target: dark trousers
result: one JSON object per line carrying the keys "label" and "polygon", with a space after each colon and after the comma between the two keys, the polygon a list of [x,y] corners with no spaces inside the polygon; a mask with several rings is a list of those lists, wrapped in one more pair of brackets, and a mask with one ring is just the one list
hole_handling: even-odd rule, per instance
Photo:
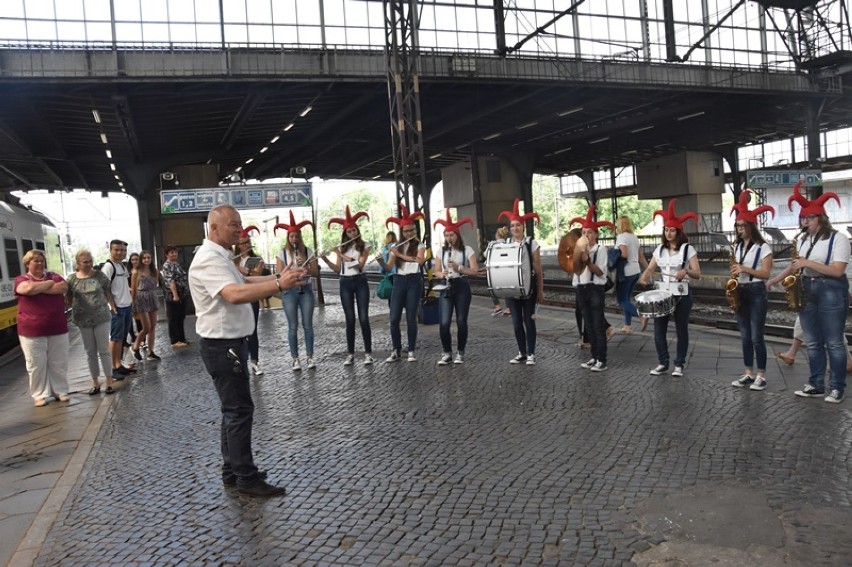
{"label": "dark trousers", "polygon": [[249,336],[248,341],[248,353],[252,362],[259,362],[259,339],[257,330],[260,306],[259,300],[251,303],[254,319],[254,329],[252,335]]}
{"label": "dark trousers", "polygon": [[226,481],[236,478],[238,488],[249,488],[258,481],[258,471],[253,460],[251,444],[254,405],[252,400],[247,369],[248,347],[246,339],[202,339],[200,341],[200,353],[206,369],[211,376],[220,400],[222,417],[220,430],[221,436],[221,450],[223,459],[222,478]]}
{"label": "dark trousers", "polygon": [[[693,303],[692,294],[675,297],[676,305],[674,313],[676,336],[676,356],[673,365],[684,367],[689,345],[688,323]],[[669,367],[670,357],[666,335],[669,321],[673,314],[654,319],[654,338],[659,364]]]}
{"label": "dark trousers", "polygon": [[439,298],[439,334],[443,350],[446,354],[452,351],[451,323],[454,311],[455,312],[458,334],[458,351],[464,353],[468,336],[468,316],[472,298],[471,288],[467,278],[463,277],[453,280],[453,287],[442,292]]}
{"label": "dark trousers", "polygon": [[592,358],[606,364],[607,358],[606,321],[604,315],[604,285],[585,284],[577,287],[577,300],[582,312],[583,319],[590,340]]}
{"label": "dark trousers", "polygon": [[742,342],[743,358],[745,368],[753,369],[756,356],[757,369],[759,373],[766,370],[767,358],[767,351],[764,336],[764,331],[768,305],[767,289],[763,282],[748,284],[741,284],[740,307],[736,314]]}
{"label": "dark trousers", "polygon": [[531,317],[534,315],[537,302],[536,292],[534,290],[532,294],[528,299],[506,298],[506,305],[511,311],[511,316],[513,328],[519,351],[521,353],[525,355],[535,354],[537,334],[535,320]]}
{"label": "dark trousers", "polygon": [[345,330],[347,345],[347,353],[354,354],[355,346],[356,302],[357,304],[357,318],[360,325],[363,340],[366,354],[372,353],[372,346],[371,329],[369,319],[369,299],[370,293],[367,278],[363,275],[340,277],[339,282],[340,288],[340,299],[345,318]]}
{"label": "dark trousers", "polygon": [[186,314],[186,302],[182,299],[179,301],[165,301],[168,321],[168,330],[171,344],[173,345],[178,342],[186,342],[184,327],[184,322]]}
{"label": "dark trousers", "polygon": [[413,274],[395,274],[393,280],[393,287],[391,298],[389,320],[393,351],[401,351],[401,323],[403,307],[406,312],[407,335],[408,351],[415,352],[418,329],[417,316],[423,291],[423,279],[420,273]]}

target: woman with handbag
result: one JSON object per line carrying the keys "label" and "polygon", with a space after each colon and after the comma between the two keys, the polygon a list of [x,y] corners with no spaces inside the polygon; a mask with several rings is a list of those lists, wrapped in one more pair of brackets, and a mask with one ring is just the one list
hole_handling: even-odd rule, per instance
{"label": "woman with handbag", "polygon": [[[765,376],[767,359],[767,351],[764,339],[764,330],[768,305],[768,296],[766,282],[770,277],[773,264],[773,254],[770,246],[766,243],[757,226],[758,216],[764,212],[770,212],[774,218],[775,212],[773,207],[766,205],[760,206],[750,211],[748,207],[749,190],[742,190],[738,203],[733,206],[731,213],[736,212],[735,224],[736,238],[732,252],[734,256],[730,269],[731,278],[737,282],[736,289],[732,292],[740,294],[736,317],[742,341],[743,359],[745,370],[741,377],[731,383],[734,387],[760,391],[766,388]],[[756,357],[757,372],[755,377],[753,369]]]}
{"label": "woman with handbag", "polygon": [[379,253],[375,258],[380,267],[383,277],[377,288],[377,296],[381,299],[386,299],[390,309],[390,299],[392,291],[393,277],[396,271],[395,267],[389,263],[390,253],[397,241],[396,233],[392,231],[388,231],[385,238],[385,242]]}
{"label": "woman with handbag", "polygon": [[[473,227],[473,222],[469,217],[465,217],[454,223],[447,208],[446,219],[437,219],[432,227],[442,224],[444,228],[444,244],[439,252],[434,255],[436,264],[434,275],[445,280],[446,287],[439,296],[439,332],[443,353],[437,365],[462,364],[468,335],[468,318],[472,297],[468,276],[479,274],[479,268],[473,249],[469,246],[465,246],[460,233],[460,226],[466,223]],[[454,360],[452,354],[452,340],[450,326],[454,310],[456,316],[458,349]]]}
{"label": "woman with handbag", "polygon": [[374,364],[372,353],[372,338],[369,317],[369,308],[370,294],[369,285],[363,270],[369,254],[370,245],[363,241],[357,222],[362,217],[369,219],[368,213],[362,211],[352,215],[347,204],[344,218],[333,218],[328,221],[329,229],[333,223],[342,225],[341,244],[331,250],[336,253],[336,260],[332,263],[324,252],[321,257],[331,269],[339,274],[340,298],[345,317],[347,352],[344,366],[354,365],[356,302],[357,304],[357,316],[360,326],[365,349],[364,365]]}
{"label": "woman with handbag", "polygon": [[583,320],[588,330],[588,335],[591,345],[591,359],[581,364],[582,368],[597,372],[607,371],[607,339],[606,322],[604,314],[604,298],[607,275],[608,252],[606,247],[598,242],[598,230],[605,225],[614,231],[615,227],[610,221],[594,221],[596,206],[592,204],[585,218],[576,217],[568,224],[581,223],[583,235],[589,243],[578,257],[579,266],[574,265],[575,271],[580,271],[577,280],[577,302],[581,309]]}
{"label": "woman with handbag", "polygon": [[306,359],[306,368],[310,370],[317,368],[314,359],[314,339],[313,316],[315,301],[311,277],[319,277],[318,265],[313,251],[304,244],[301,231],[302,227],[309,225],[314,230],[314,224],[309,219],[297,223],[291,209],[289,224],[281,223],[276,224],[273,229],[274,234],[279,227],[287,231],[287,242],[276,257],[276,274],[290,268],[303,268],[307,270],[308,276],[304,284],[290,288],[281,291],[281,301],[288,323],[288,343],[291,356],[293,371],[300,371],[302,367],[299,356],[298,333],[298,321],[300,312],[304,335]]}

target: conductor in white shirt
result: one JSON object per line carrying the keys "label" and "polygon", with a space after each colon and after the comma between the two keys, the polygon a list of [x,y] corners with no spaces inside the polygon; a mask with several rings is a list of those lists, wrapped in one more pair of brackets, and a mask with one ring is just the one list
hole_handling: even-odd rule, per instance
{"label": "conductor in white shirt", "polygon": [[200,352],[205,367],[211,375],[221,403],[222,419],[221,423],[222,479],[226,487],[236,486],[241,494],[264,497],[285,495],[285,489],[265,482],[266,473],[258,470],[253,460],[251,441],[254,406],[249,385],[247,337],[253,333],[254,321],[250,303],[288,288],[304,284],[305,269],[290,268],[277,275],[243,277],[231,259],[230,248],[239,241],[242,229],[240,214],[232,206],[222,205],[211,210],[208,216],[208,235],[194,257],[189,270],[189,282],[197,317],[196,329],[200,338]]}

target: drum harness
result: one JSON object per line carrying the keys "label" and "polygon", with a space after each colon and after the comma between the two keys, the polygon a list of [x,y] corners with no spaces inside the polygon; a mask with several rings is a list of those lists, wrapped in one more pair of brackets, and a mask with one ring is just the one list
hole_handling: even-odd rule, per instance
{"label": "drum harness", "polygon": [[[686,267],[688,261],[687,259],[687,255],[689,244],[684,242],[682,249],[682,262],[680,268],[683,269]],[[662,244],[658,248],[658,256],[662,257],[662,251],[664,248]],[[661,267],[661,282],[662,280],[662,276],[665,276],[671,279],[674,277],[670,274],[662,274],[662,265]],[[675,296],[675,303],[680,302],[682,296]],[[666,266],[669,268],[672,266]],[[669,259],[671,256],[669,254]]]}

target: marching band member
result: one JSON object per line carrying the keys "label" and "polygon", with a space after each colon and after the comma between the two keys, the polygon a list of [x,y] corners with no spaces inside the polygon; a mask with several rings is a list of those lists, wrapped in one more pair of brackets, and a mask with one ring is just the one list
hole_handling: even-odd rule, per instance
{"label": "marching band member", "polygon": [[396,268],[390,302],[390,331],[392,342],[392,353],[385,361],[389,363],[400,360],[401,346],[401,331],[400,326],[403,307],[406,311],[408,350],[407,362],[416,362],[415,350],[418,329],[417,315],[423,291],[423,279],[420,269],[425,262],[425,245],[416,238],[416,219],[426,219],[422,212],[415,212],[409,215],[406,205],[400,204],[401,217],[387,217],[386,226],[392,222],[398,225],[401,230],[400,243],[391,249],[388,263]]}
{"label": "marching band member", "polygon": [[[586,218],[576,217],[568,224],[581,223],[583,236],[588,240],[588,247],[577,257],[582,269],[577,277],[577,302],[580,307],[591,345],[591,359],[581,364],[581,367],[596,372],[607,371],[607,347],[606,324],[604,313],[604,300],[608,254],[607,247],[598,243],[598,229],[604,225],[615,231],[615,226],[609,221],[594,221],[596,206],[592,205],[589,209]],[[580,266],[575,266],[575,272],[580,270]]]}
{"label": "marching band member", "polygon": [[318,277],[319,269],[312,250],[304,244],[301,231],[302,227],[309,225],[315,231],[314,223],[308,219],[297,223],[291,209],[289,224],[281,223],[274,225],[273,233],[282,228],[287,231],[287,242],[276,257],[276,273],[280,273],[290,266],[307,269],[308,277],[304,284],[281,291],[281,301],[288,323],[288,342],[294,371],[301,371],[298,341],[298,321],[300,312],[304,334],[307,369],[315,369],[313,315],[315,303],[311,276]]}
{"label": "marching band member", "polygon": [[[793,194],[788,200],[788,206],[792,211],[792,201],[797,202],[801,207],[799,216],[804,228],[798,247],[798,258],[793,260],[782,275],[801,270],[804,305],[799,315],[808,351],[810,375],[808,384],[794,394],[801,397],[823,397],[826,402],[839,403],[843,400],[846,383],[846,365],[847,355],[844,340],[844,331],[848,306],[849,283],[845,273],[850,254],[850,244],[847,237],[833,229],[824,207],[826,200],[835,199],[840,205],[840,201],[836,193],[828,192],[810,201],[799,192],[800,184],[796,184]],[[828,354],[830,372],[828,396],[824,394],[824,377],[826,369],[826,349]]]}
{"label": "marching band member", "polygon": [[[765,374],[767,357],[766,345],[764,339],[764,330],[768,304],[766,281],[770,276],[773,263],[773,256],[771,248],[765,241],[757,226],[758,216],[764,212],[770,212],[774,218],[775,212],[773,207],[766,205],[760,206],[753,210],[748,209],[749,190],[742,190],[738,203],[733,206],[731,212],[736,212],[735,222],[736,238],[733,251],[734,257],[730,270],[731,277],[736,279],[738,284],[735,293],[739,293],[739,305],[736,316],[742,340],[743,360],[745,368],[744,374],[738,379],[732,382],[732,386],[742,388],[748,386],[750,390],[760,391],[766,388]],[[754,375],[755,356],[758,374]]]}
{"label": "marching band member", "polygon": [[[261,275],[264,265],[262,261],[254,263],[249,262],[249,258],[258,258],[253,249],[250,234],[253,230],[259,233],[257,226],[251,225],[241,231],[239,240],[233,250],[235,256],[234,261],[239,271],[245,276],[257,276]],[[259,340],[257,330],[260,302],[259,300],[250,302],[254,317],[253,333],[249,338],[248,345],[250,361],[249,367],[255,376],[260,376],[265,373],[259,366]]]}
{"label": "marching band member", "polygon": [[[471,288],[467,276],[479,274],[479,267],[473,249],[469,246],[465,246],[460,233],[460,226],[466,223],[473,227],[473,221],[467,216],[454,223],[447,208],[446,219],[437,219],[432,227],[443,224],[445,242],[439,253],[434,254],[436,262],[435,276],[445,279],[447,287],[439,296],[439,332],[443,350],[443,354],[437,365],[462,364],[468,335],[468,316],[472,298]],[[452,356],[452,341],[450,328],[453,312],[455,310],[458,336],[458,349],[454,360]]]}
{"label": "marching band member", "polygon": [[[656,248],[647,269],[643,272],[639,283],[644,284],[650,281],[657,266],[661,268],[663,283],[684,281],[687,277],[698,280],[701,274],[696,249],[688,244],[688,238],[683,229],[683,223],[691,217],[697,224],[698,216],[695,212],[688,212],[680,216],[675,215],[675,204],[678,199],[671,199],[667,211],[656,210],[653,217],[662,216],[664,223],[661,245]],[[689,344],[688,326],[689,318],[693,303],[693,297],[690,289],[685,295],[678,296],[674,314],[677,339],[676,354],[672,376],[682,378]],[[670,315],[654,318],[654,340],[659,364],[650,371],[650,375],[660,375],[668,371],[670,358],[666,336]]]}
{"label": "marching band member", "polygon": [[363,270],[371,247],[363,241],[356,221],[362,217],[369,219],[368,213],[361,211],[352,216],[348,204],[345,209],[345,217],[329,219],[328,228],[333,223],[342,225],[341,244],[331,250],[337,255],[333,264],[324,252],[321,257],[331,269],[340,274],[339,282],[341,303],[345,317],[347,348],[347,356],[343,366],[350,366],[354,364],[355,341],[355,305],[357,301],[357,314],[365,349],[364,365],[373,364],[371,331],[369,319],[369,306],[370,294],[369,285]]}
{"label": "marching band member", "polygon": [[526,221],[533,218],[540,222],[540,216],[534,212],[529,212],[523,215],[519,215],[519,207],[520,199],[514,199],[513,211],[502,211],[497,218],[498,223],[504,215],[509,222],[510,237],[506,239],[506,243],[515,242],[527,246],[529,260],[532,262],[532,279],[531,292],[529,298],[507,298],[506,303],[511,312],[511,316],[515,335],[519,350],[518,355],[510,360],[511,364],[525,363],[530,366],[536,364],[535,353],[537,335],[535,321],[533,317],[537,303],[543,302],[543,276],[539,243],[531,237],[525,237],[525,225]]}

